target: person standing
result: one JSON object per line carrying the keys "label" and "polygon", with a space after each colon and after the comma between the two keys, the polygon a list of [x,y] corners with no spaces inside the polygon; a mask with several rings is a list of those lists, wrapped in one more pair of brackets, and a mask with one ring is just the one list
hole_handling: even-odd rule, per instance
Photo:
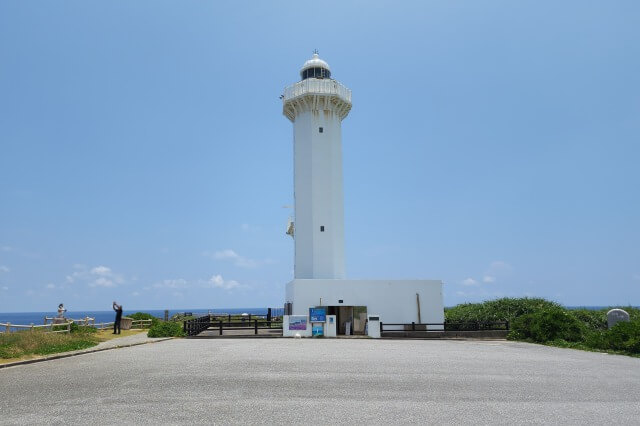
{"label": "person standing", "polygon": [[[114,329],[113,334],[117,334],[121,334],[120,323],[121,323],[122,313],[123,312],[122,305],[118,305],[115,300],[113,303],[113,308],[116,313],[116,315],[114,323]],[[116,332],[117,329],[117,333]]]}
{"label": "person standing", "polygon": [[64,317],[65,312],[67,311],[62,302],[61,304],[59,304],[57,312],[59,318],[63,319]]}

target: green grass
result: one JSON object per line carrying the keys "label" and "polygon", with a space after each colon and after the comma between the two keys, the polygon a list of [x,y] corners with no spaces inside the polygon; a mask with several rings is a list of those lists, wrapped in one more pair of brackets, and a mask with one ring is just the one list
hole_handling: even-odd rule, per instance
{"label": "green grass", "polygon": [[81,332],[81,331],[69,334],[63,333],[49,333],[41,331],[19,331],[21,332],[6,333],[0,334],[0,359],[19,358],[29,355],[45,355],[88,348],[96,345],[99,342],[94,333]]}

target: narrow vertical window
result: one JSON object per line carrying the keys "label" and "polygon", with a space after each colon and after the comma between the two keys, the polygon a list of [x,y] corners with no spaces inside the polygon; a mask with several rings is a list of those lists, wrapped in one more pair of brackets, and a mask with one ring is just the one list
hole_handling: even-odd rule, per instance
{"label": "narrow vertical window", "polygon": [[323,133],[323,127],[319,127],[319,133]]}
{"label": "narrow vertical window", "polygon": [[324,232],[325,227],[324,226],[320,226],[320,231],[323,232]]}

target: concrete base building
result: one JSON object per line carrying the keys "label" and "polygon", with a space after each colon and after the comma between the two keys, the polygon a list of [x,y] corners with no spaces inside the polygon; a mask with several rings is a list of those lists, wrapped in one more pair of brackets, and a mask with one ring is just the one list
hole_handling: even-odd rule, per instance
{"label": "concrete base building", "polygon": [[[309,324],[315,332],[319,317],[327,322],[325,330],[335,330],[335,334],[365,334],[373,321],[399,324],[444,322],[442,282],[438,280],[345,280],[343,186],[342,163],[341,123],[351,109],[351,91],[336,80],[332,79],[329,65],[315,54],[303,66],[300,72],[302,80],[285,89],[283,96],[283,113],[294,125],[294,217],[286,232],[294,238],[295,250],[294,280],[286,285],[285,313],[298,318],[291,318],[292,330],[302,330],[301,317],[308,316]],[[320,307],[325,316],[315,317],[309,311]],[[311,335],[305,327],[303,335]]]}

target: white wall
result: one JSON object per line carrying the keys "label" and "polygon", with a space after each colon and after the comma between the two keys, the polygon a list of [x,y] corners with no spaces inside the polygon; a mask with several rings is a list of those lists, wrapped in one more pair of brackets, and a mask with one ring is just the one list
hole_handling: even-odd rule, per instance
{"label": "white wall", "polygon": [[[319,109],[322,105],[317,107],[305,108],[297,112],[294,123],[294,151],[295,253],[294,277],[299,278],[345,278],[344,250],[343,185],[341,135],[341,119],[336,111],[329,109]],[[324,226],[324,232],[320,231],[320,226]],[[324,132],[318,132],[321,126]]]}
{"label": "white wall", "polygon": [[[380,315],[382,323],[405,323],[418,322],[416,293],[420,294],[421,318],[422,323],[444,323],[444,310],[442,292],[442,282],[438,280],[369,280],[295,279],[286,285],[286,302],[293,302],[293,315],[308,315],[309,307],[320,306],[367,306],[368,313]],[[343,299],[343,303],[338,302]]]}

